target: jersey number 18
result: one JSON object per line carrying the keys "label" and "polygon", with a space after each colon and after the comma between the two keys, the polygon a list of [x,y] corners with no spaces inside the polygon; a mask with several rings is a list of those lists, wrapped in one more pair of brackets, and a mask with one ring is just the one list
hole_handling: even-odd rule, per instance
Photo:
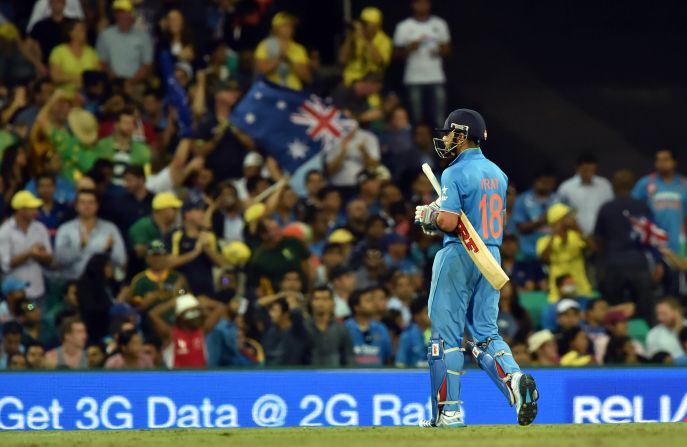
{"label": "jersey number 18", "polygon": [[498,239],[501,235],[503,230],[503,201],[499,194],[485,194],[482,195],[479,206],[481,211],[482,223],[481,221],[482,236],[484,240],[488,239],[490,236],[494,239]]}

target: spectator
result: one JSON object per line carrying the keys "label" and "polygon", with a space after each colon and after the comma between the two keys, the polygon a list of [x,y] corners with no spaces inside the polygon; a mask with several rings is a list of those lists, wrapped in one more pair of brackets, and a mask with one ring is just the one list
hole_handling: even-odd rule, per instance
{"label": "spectator", "polygon": [[14,126],[25,126],[29,133],[29,134],[35,122],[39,111],[48,101],[54,92],[54,84],[47,78],[42,78],[42,77],[30,83],[30,100],[27,106],[18,111],[13,120]]}
{"label": "spectator", "polygon": [[162,357],[161,348],[159,341],[153,340],[145,340],[143,346],[143,354],[152,360],[155,369],[164,369],[165,367],[164,361]]}
{"label": "spectator", "polygon": [[76,206],[77,217],[60,226],[57,233],[55,243],[55,256],[63,276],[67,279],[71,280],[79,278],[83,273],[88,262],[93,255],[101,253],[107,254],[115,268],[124,268],[127,260],[125,245],[119,232],[113,223],[97,218],[98,206],[98,199],[94,190],[81,190],[77,193]]}
{"label": "spectator", "polygon": [[[63,34],[63,27],[66,20],[65,13],[66,0],[49,0],[49,16],[32,22],[33,26],[29,25],[29,35],[39,46],[43,64],[47,64],[52,51],[62,40]],[[47,73],[47,69],[43,69],[46,70],[38,75],[43,75]]]}
{"label": "spectator", "polygon": [[[168,368],[207,368],[207,352],[205,344],[206,334],[212,330],[225,312],[224,307],[221,303],[205,298],[198,299],[192,295],[186,294],[159,304],[150,311],[149,316],[154,328],[163,345],[163,357]],[[175,322],[172,324],[168,323],[163,315],[174,308]]]}
{"label": "spectator", "polygon": [[559,300],[556,306],[557,320],[556,318],[558,332],[561,333],[567,330],[580,326],[581,322],[581,312],[580,305],[575,300],[567,298]]}
{"label": "spectator", "polygon": [[356,290],[349,299],[350,306],[353,311],[353,316],[347,320],[345,324],[351,336],[354,354],[354,361],[357,366],[382,366],[389,363],[392,356],[392,346],[388,330],[382,323],[371,319],[375,312],[373,296],[370,289]]}
{"label": "spectator", "polygon": [[629,217],[642,218],[640,217],[652,218],[652,212],[645,203],[632,197],[630,193],[634,182],[634,176],[630,171],[620,170],[613,175],[613,184],[615,198],[603,205],[599,212],[594,232],[599,249],[601,269],[601,291],[611,304],[634,302],[639,316],[649,321],[653,321],[653,307],[652,282],[647,255],[632,236],[632,226]]}
{"label": "spectator", "polygon": [[398,271],[413,276],[419,275],[419,271],[413,260],[409,254],[409,247],[407,238],[398,234],[392,232],[385,236],[386,253],[384,259],[386,265],[389,270]]}
{"label": "spectator", "polygon": [[560,362],[558,354],[558,349],[556,339],[550,331],[545,329],[537,332],[529,336],[527,343],[529,352],[532,357],[532,364],[538,366],[558,366]]}
{"label": "spectator", "polygon": [[445,20],[431,14],[431,0],[412,0],[412,16],[400,22],[396,27],[393,38],[396,57],[405,60],[405,70],[403,82],[408,93],[413,121],[417,123],[430,118],[437,128],[441,128],[444,123],[445,113],[446,91],[445,86],[446,80],[441,59],[449,56],[451,52],[451,36]]}
{"label": "spectator", "polygon": [[311,82],[312,77],[309,57],[305,48],[293,40],[296,26],[296,18],[285,12],[279,12],[272,18],[272,31],[270,36],[259,43],[255,51],[254,57],[256,65],[256,72],[274,83],[295,90],[302,90],[303,85]]}
{"label": "spectator", "polygon": [[517,338],[510,342],[510,346],[512,354],[517,364],[523,366],[528,366],[532,365],[532,359],[530,354],[528,350],[528,346],[525,340]]}
{"label": "spectator", "polygon": [[431,335],[431,324],[427,312],[427,301],[420,299],[415,299],[410,306],[413,321],[406,328],[401,334],[395,360],[396,366],[403,367],[427,367],[427,347],[428,341]]}
{"label": "spectator", "polygon": [[100,33],[97,42],[97,51],[105,70],[111,78],[124,78],[131,84],[142,82],[148,79],[152,73],[153,55],[154,50],[151,36],[144,30],[134,26],[135,20],[133,13],[133,6],[131,0],[115,0],[112,6],[116,23]]}
{"label": "spectator", "polygon": [[678,335],[683,328],[687,326],[687,320],[684,315],[681,305],[675,298],[662,298],[656,305],[656,318],[659,324],[651,329],[647,335],[646,341],[646,345],[649,356],[653,356],[660,352],[667,352],[674,358],[678,358],[685,354],[678,337]]}
{"label": "spectator", "polygon": [[183,228],[172,233],[169,244],[171,255],[168,259],[169,268],[176,269],[185,276],[193,293],[199,296],[213,297],[215,291],[212,270],[214,266],[220,267],[224,266],[224,259],[219,251],[216,237],[214,233],[204,230],[203,220],[206,207],[205,203],[199,200],[188,200],[184,205],[182,209]]}
{"label": "spectator", "polygon": [[148,169],[151,158],[151,150],[148,145],[134,138],[134,133],[136,129],[136,120],[134,110],[126,108],[117,114],[115,128],[112,135],[99,141],[96,150],[98,157],[106,159],[113,163],[113,183],[120,186],[124,186],[124,175],[127,168],[132,165],[138,165]]}
{"label": "spectator", "polygon": [[2,295],[6,300],[0,300],[0,325],[15,320],[20,316],[16,313],[18,303],[26,299],[26,290],[28,286],[28,283],[12,276],[5,276],[2,281],[1,290],[2,288]]}
{"label": "spectator", "polygon": [[158,54],[164,51],[168,51],[178,61],[182,61],[191,65],[196,58],[196,54],[192,29],[178,9],[171,9],[163,20],[163,30],[160,45],[156,52]]}
{"label": "spectator", "polygon": [[506,231],[503,236],[503,240],[500,249],[502,266],[505,271],[518,289],[526,291],[541,290],[547,289],[548,285],[546,274],[540,263],[524,262],[517,260],[519,244],[517,234]]}
{"label": "spectator", "polygon": [[226,314],[206,336],[206,342],[208,357],[208,367],[217,367],[236,366],[241,364],[238,342],[238,329],[234,321],[240,309],[240,298],[236,298],[231,300],[226,308]]}
{"label": "spectator", "polygon": [[326,170],[329,175],[329,183],[341,191],[344,198],[351,198],[356,192],[359,174],[364,171],[374,171],[379,164],[380,156],[380,151],[378,139],[374,134],[366,130],[358,128],[351,131],[342,138],[337,146],[325,154]]}
{"label": "spectator", "polygon": [[89,343],[86,349],[87,363],[88,369],[103,369],[107,356],[105,345],[101,342],[96,342],[94,343]]}
{"label": "spectator", "polygon": [[523,258],[523,263],[529,268],[535,269],[541,266],[537,258],[537,241],[542,237],[551,233],[547,220],[547,211],[558,199],[554,192],[556,179],[549,168],[545,168],[535,175],[532,189],[526,191],[518,196],[513,207],[512,219],[516,226],[519,236],[520,248]]}
{"label": "spectator", "polygon": [[353,365],[353,350],[350,335],[346,327],[335,319],[334,311],[335,303],[333,292],[328,286],[319,286],[311,292],[310,305],[312,318],[305,321],[306,327],[309,331],[312,342],[310,357],[310,364],[319,367],[340,367]]}
{"label": "spectator", "polygon": [[400,272],[394,275],[391,281],[392,286],[391,289],[392,296],[388,301],[386,308],[396,310],[400,312],[402,319],[401,327],[406,328],[411,324],[415,314],[412,313],[413,303],[418,300],[412,277],[408,274]]}
{"label": "spectator", "polygon": [[82,21],[71,21],[66,21],[63,32],[66,38],[66,42],[55,47],[49,55],[50,73],[53,82],[59,87],[75,93],[83,84],[83,78],[82,76],[84,72],[98,70],[100,66],[100,62],[96,50],[87,43],[87,31],[86,24]]}
{"label": "spectator", "polygon": [[364,260],[368,248],[372,248],[380,251],[384,246],[384,236],[385,238],[387,228],[385,219],[378,215],[373,215],[368,218],[365,231],[364,238],[358,241],[352,253],[351,265],[356,266],[361,264]]}
{"label": "spectator", "polygon": [[600,299],[589,300],[585,313],[584,323],[583,327],[588,336],[593,340],[595,336],[602,335],[606,333],[604,325],[609,309],[608,302],[604,299],[598,298]]}
{"label": "spectator", "polygon": [[166,239],[173,232],[182,203],[172,192],[160,192],[154,196],[151,204],[152,212],[151,216],[142,217],[129,228],[128,235],[129,243],[138,257],[142,258],[146,256],[148,247],[153,241]]}
{"label": "spectator", "polygon": [[508,233],[512,234],[517,235],[517,227],[515,223],[512,218],[514,206],[518,196],[517,190],[514,183],[509,180],[506,193],[506,214],[507,218],[506,224],[504,228],[504,235]]}
{"label": "spectator", "polygon": [[45,349],[51,349],[59,345],[59,339],[53,323],[50,319],[43,316],[43,312],[41,308],[35,305],[29,299],[21,299],[15,303],[15,313],[17,321],[23,326],[23,332],[22,345],[27,346],[31,343],[38,343]]}
{"label": "spectator", "polygon": [[515,338],[517,334],[523,333],[526,334],[530,332],[531,326],[531,320],[526,310],[520,303],[519,295],[516,288],[508,281],[500,291],[499,310],[497,321],[500,335],[510,342]]}
{"label": "spectator", "polygon": [[356,271],[356,288],[367,288],[375,286],[381,283],[383,278],[387,275],[388,269],[385,263],[383,251],[382,251],[380,246],[374,246],[370,245],[366,249],[362,266]]}
{"label": "spectator", "polygon": [[235,186],[229,181],[224,181],[219,186],[219,193],[215,200],[211,203],[207,214],[211,216],[211,221],[213,232],[225,241],[243,241],[244,225],[245,225],[242,213],[243,209],[243,205],[238,196],[238,192]]}
{"label": "spectator", "polygon": [[591,353],[591,344],[583,329],[578,326],[564,330],[561,335],[559,344],[560,362],[560,366],[572,366],[577,367],[586,366],[594,363],[594,359]]}
{"label": "spectator", "polygon": [[634,347],[632,338],[625,336],[621,336],[619,337],[611,337],[608,343],[603,363],[609,365],[616,365],[620,364],[629,365],[636,365],[644,362],[644,359],[638,355]]}
{"label": "spectator", "polygon": [[107,369],[151,369],[154,367],[152,359],[145,354],[143,350],[143,340],[140,334],[133,330],[127,330],[118,334],[117,341],[117,352],[106,360],[104,367]]}
{"label": "spectator", "polygon": [[[57,176],[46,173],[37,175],[35,184],[38,198],[43,202],[38,210],[38,214],[36,220],[45,226],[48,232],[50,238],[51,248],[54,244],[54,240],[59,226],[65,222],[72,211],[68,206],[54,199],[62,195],[57,193]],[[70,184],[71,193],[69,195],[74,196],[75,192]],[[59,158],[53,154],[53,158]]]}
{"label": "spectator", "polygon": [[383,76],[379,73],[369,73],[349,86],[341,84],[332,92],[331,97],[332,103],[346,115],[354,119],[364,127],[375,124],[384,118],[384,113],[381,107],[379,95],[383,87]]}
{"label": "spectator", "polygon": [[11,357],[16,354],[23,354],[23,348],[21,344],[22,332],[22,326],[17,322],[12,321],[5,323],[2,327],[2,343],[0,346],[0,370],[9,368]]}
{"label": "spectator", "polygon": [[62,344],[56,348],[47,352],[46,357],[46,367],[53,369],[54,368],[84,369],[90,366],[85,349],[88,336],[85,325],[80,319],[72,317],[73,318],[67,318],[60,324],[59,333]]}
{"label": "spectator", "polygon": [[261,240],[261,244],[254,253],[253,257],[248,267],[248,287],[260,286],[264,295],[273,293],[278,283],[286,272],[296,270],[301,274],[301,280],[305,283],[310,270],[307,261],[310,257],[309,249],[298,239],[283,236],[276,221],[270,218],[265,218],[258,223],[258,234]]}
{"label": "spectator", "polygon": [[24,354],[20,353],[16,353],[8,356],[9,360],[8,361],[8,368],[6,369],[13,370],[24,370],[27,368],[27,364],[26,359]]}
{"label": "spectator", "polygon": [[313,169],[306,173],[304,180],[305,189],[307,196],[301,200],[301,207],[308,212],[313,209],[320,209],[322,205],[319,196],[320,192],[325,187],[327,182],[325,180],[322,171]]}
{"label": "spectator", "polygon": [[42,59],[40,46],[36,41],[29,38],[22,38],[16,26],[2,17],[4,23],[0,24],[0,57],[2,64],[0,71],[0,82],[7,93],[5,86],[21,85],[15,89],[14,98],[2,112],[2,123],[8,123],[15,113],[26,105],[26,98],[24,85],[28,83],[37,76],[47,76],[47,69]]}
{"label": "spectator", "polygon": [[142,165],[130,165],[126,167],[123,175],[124,187],[126,192],[120,197],[114,198],[104,205],[102,214],[104,218],[113,222],[122,234],[127,234],[132,225],[142,218],[150,215],[152,211],[153,194],[147,190],[145,173]]}
{"label": "spectator", "polygon": [[[603,363],[610,340],[619,338],[628,337],[628,317],[623,311],[614,310],[607,313],[604,323],[605,328],[608,335],[604,338],[599,337],[593,339],[595,355],[598,363]],[[633,339],[632,343],[635,354],[641,359],[646,358],[646,352],[641,342]]]}
{"label": "spectator", "polygon": [[32,341],[25,345],[25,353],[27,368],[30,369],[40,370],[45,368],[45,350],[43,346],[38,342]]}
{"label": "spectator", "polygon": [[312,343],[305,322],[300,300],[293,294],[287,294],[285,299],[282,294],[262,298],[259,303],[263,307],[268,310],[269,318],[266,322],[266,327],[262,339],[262,344],[265,354],[265,365],[270,366],[303,365],[309,364],[312,350]]}
{"label": "spectator", "polygon": [[28,282],[27,297],[37,302],[41,307],[44,303],[42,301],[46,291],[44,277],[44,268],[49,266],[53,261],[51,243],[47,228],[41,223],[36,220],[38,208],[44,203],[28,191],[18,191],[12,199],[11,204],[15,214],[0,226],[0,257],[3,273],[24,281]]}
{"label": "spectator", "polygon": [[575,281],[579,296],[590,297],[592,293],[591,285],[586,275],[585,254],[594,250],[594,245],[592,240],[582,234],[570,208],[562,204],[554,204],[547,212],[547,220],[552,229],[552,234],[544,236],[537,241],[537,253],[541,260],[549,265],[549,302],[556,302],[560,297],[556,283],[556,278],[566,274],[571,276]]}
{"label": "spectator", "polygon": [[[36,0],[31,12],[27,28],[27,32],[31,32],[34,26],[40,21],[51,16],[53,9],[53,0]],[[83,8],[80,0],[66,0],[66,6],[63,7],[63,11],[65,18],[76,19],[83,19],[84,15]],[[61,5],[58,1],[57,6]]]}
{"label": "spectator", "polygon": [[393,48],[391,39],[386,35],[382,29],[383,13],[375,7],[367,7],[362,10],[359,21],[354,21],[350,29],[348,29],[343,43],[339,51],[339,62],[344,66],[343,79],[344,85],[349,86],[371,73],[381,74],[383,75],[391,59]]}
{"label": "spectator", "polygon": [[388,167],[394,179],[402,179],[407,173],[407,171],[417,171],[417,167],[415,154],[416,148],[413,141],[413,130],[410,124],[407,111],[399,105],[388,114],[384,131],[380,138],[382,158],[384,166]]}
{"label": "spectator", "polygon": [[24,188],[29,179],[29,167],[26,149],[18,143],[6,148],[2,154],[2,162],[0,168],[0,173],[4,186],[3,196],[6,203],[10,201],[15,194]]}

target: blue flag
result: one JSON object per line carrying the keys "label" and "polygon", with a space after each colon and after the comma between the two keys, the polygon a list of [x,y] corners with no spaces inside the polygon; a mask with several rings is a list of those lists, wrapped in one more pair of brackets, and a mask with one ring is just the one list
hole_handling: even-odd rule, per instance
{"label": "blue flag", "polygon": [[160,64],[162,73],[166,87],[166,94],[170,104],[177,111],[178,119],[178,134],[180,138],[190,137],[193,132],[192,126],[193,122],[192,117],[192,113],[189,104],[187,95],[184,89],[178,82],[175,77],[175,70],[171,54],[167,51],[163,51],[160,56]]}
{"label": "blue flag", "polygon": [[314,166],[314,162],[320,162],[320,153],[335,144],[351,128],[353,121],[344,117],[334,106],[327,104],[319,97],[281,87],[263,80],[256,81],[240,102],[234,109],[230,117],[232,124],[251,136],[266,153],[277,161],[282,170],[286,171],[294,176],[306,166]]}

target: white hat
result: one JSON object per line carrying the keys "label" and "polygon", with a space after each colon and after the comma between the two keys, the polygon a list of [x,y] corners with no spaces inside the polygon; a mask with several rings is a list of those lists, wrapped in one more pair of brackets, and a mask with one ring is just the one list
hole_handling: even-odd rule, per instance
{"label": "white hat", "polygon": [[190,294],[185,294],[177,297],[175,305],[175,316],[178,317],[188,311],[193,309],[197,309],[199,313],[188,313],[186,316],[187,319],[191,319],[196,317],[200,315],[200,303],[196,297]]}
{"label": "white hat", "polygon": [[249,167],[262,166],[264,162],[264,158],[257,152],[250,152],[245,156],[244,160],[243,165],[244,168]]}
{"label": "white hat", "polygon": [[557,314],[560,314],[566,312],[571,309],[580,310],[580,306],[575,300],[568,298],[564,298],[559,301],[556,306],[556,310]]}
{"label": "white hat", "polygon": [[546,343],[551,341],[555,339],[553,333],[549,330],[541,330],[531,335],[528,339],[528,350],[530,353],[534,353]]}

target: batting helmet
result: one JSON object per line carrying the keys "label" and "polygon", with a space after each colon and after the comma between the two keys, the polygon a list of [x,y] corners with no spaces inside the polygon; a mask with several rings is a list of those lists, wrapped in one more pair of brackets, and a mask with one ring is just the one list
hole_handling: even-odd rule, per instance
{"label": "batting helmet", "polygon": [[[457,109],[449,114],[442,129],[436,129],[436,132],[440,134],[440,138],[434,138],[434,147],[440,157],[445,158],[457,147],[461,139],[469,139],[478,144],[487,139],[487,135],[486,124],[483,117],[476,111],[469,109]],[[444,137],[451,132],[455,132],[454,138],[448,140]]]}

